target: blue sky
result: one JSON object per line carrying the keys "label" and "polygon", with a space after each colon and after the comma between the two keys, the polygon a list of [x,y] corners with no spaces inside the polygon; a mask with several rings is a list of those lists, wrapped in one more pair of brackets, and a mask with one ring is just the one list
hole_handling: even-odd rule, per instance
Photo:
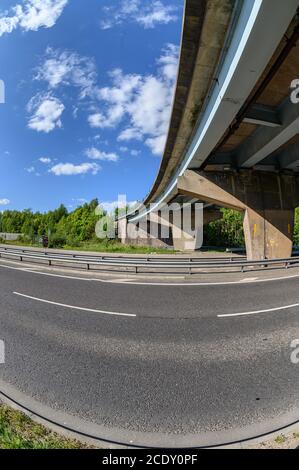
{"label": "blue sky", "polygon": [[0,78],[5,84],[5,104],[0,104],[0,210],[29,208],[42,211],[55,208],[62,202],[70,209],[84,201],[97,197],[107,203],[115,201],[119,194],[126,194],[129,201],[141,200],[149,190],[159,167],[169,120],[177,67],[183,8],[183,0],[1,0],[0,13]]}

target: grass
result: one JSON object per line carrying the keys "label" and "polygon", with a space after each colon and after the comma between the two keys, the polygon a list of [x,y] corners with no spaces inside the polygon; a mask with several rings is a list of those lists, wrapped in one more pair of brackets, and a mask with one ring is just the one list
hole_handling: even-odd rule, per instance
{"label": "grass", "polygon": [[[125,245],[117,241],[110,240],[108,241],[92,241],[82,242],[76,246],[68,245],[54,249],[61,249],[79,251],[92,251],[97,252],[116,253],[139,254],[171,254],[176,252],[171,249],[155,248],[130,245]],[[14,241],[10,241],[0,242],[9,245],[24,246],[37,247],[41,248],[41,244],[37,243],[31,243],[27,241],[21,241],[18,240]]]}
{"label": "grass", "polygon": [[278,444],[282,444],[286,442],[287,438],[283,435],[280,435],[276,437],[275,442]]}
{"label": "grass", "polygon": [[78,441],[65,438],[39,424],[38,424],[33,421],[22,412],[16,411],[6,405],[0,404],[0,449],[80,449],[88,448],[88,446]]}
{"label": "grass", "polygon": [[142,254],[149,254],[153,253],[160,254],[165,254],[174,253],[174,250],[170,249],[157,248],[149,247],[136,246],[132,245],[125,245],[117,241],[109,241],[95,242],[91,241],[89,242],[83,242],[78,246],[73,246],[67,245],[63,247],[64,249],[71,250],[94,251],[103,252],[117,253]]}

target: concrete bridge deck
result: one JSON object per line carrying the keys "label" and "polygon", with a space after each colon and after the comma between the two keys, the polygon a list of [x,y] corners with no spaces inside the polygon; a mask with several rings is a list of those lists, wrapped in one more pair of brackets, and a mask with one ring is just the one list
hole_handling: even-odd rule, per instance
{"label": "concrete bridge deck", "polygon": [[[297,11],[299,4],[298,0],[248,0],[232,2],[228,0],[186,0],[178,79],[168,137],[160,169],[151,191],[144,201],[146,208],[129,215],[126,220],[135,224],[146,216],[155,216],[156,223],[163,226],[163,220],[159,216],[159,211],[164,204],[174,203],[194,205],[197,201],[205,204],[206,223],[220,216],[218,207],[234,208],[244,213],[244,230],[248,260],[291,256],[295,206],[299,206],[299,101],[298,97],[299,53],[299,23]],[[197,237],[197,228],[184,230],[176,223],[170,222],[170,228],[180,234],[170,241],[179,249],[195,246]],[[126,229],[122,226],[121,232],[124,242]],[[147,242],[153,243],[153,237],[149,237]]]}

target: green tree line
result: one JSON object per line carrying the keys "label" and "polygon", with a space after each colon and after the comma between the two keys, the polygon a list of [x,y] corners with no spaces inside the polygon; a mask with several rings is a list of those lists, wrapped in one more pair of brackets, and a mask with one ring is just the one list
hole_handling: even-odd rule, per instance
{"label": "green tree line", "polygon": [[22,234],[21,239],[31,243],[35,242],[43,236],[49,236],[49,246],[56,247],[60,247],[65,245],[74,246],[79,246],[81,242],[92,240],[95,236],[95,226],[100,217],[106,215],[104,210],[97,210],[97,215],[95,210],[99,205],[98,199],[94,199],[89,203],[83,205],[70,212],[67,209],[64,205],[60,205],[57,209],[44,213],[38,212],[34,212],[28,209],[22,211],[12,210],[7,210],[0,213],[0,232]]}
{"label": "green tree line", "polygon": [[[95,226],[99,219],[106,215],[105,210],[98,209],[96,214],[95,209],[100,206],[98,200],[94,199],[90,203],[86,203],[78,207],[72,211],[68,211],[64,205],[61,205],[55,210],[44,213],[31,211],[29,208],[22,211],[12,210],[6,210],[0,213],[0,232],[9,233],[17,233],[21,234],[21,241],[33,243],[43,236],[49,236],[49,247],[62,247],[66,245],[75,247],[86,241],[98,241],[95,234]],[[222,219],[215,221],[204,227],[204,245],[223,247],[240,247],[244,246],[243,222],[243,217],[241,213],[227,209],[221,209],[222,213]],[[295,217],[294,240],[295,245],[299,245],[299,208],[297,208]]]}

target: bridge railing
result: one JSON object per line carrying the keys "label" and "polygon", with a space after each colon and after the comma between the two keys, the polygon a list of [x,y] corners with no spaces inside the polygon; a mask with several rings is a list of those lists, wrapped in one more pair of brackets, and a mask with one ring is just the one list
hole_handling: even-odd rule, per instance
{"label": "bridge railing", "polygon": [[170,275],[187,274],[185,275],[199,274],[205,272],[242,272],[265,269],[289,268],[299,266],[299,257],[295,256],[291,258],[270,260],[252,261],[248,261],[243,258],[233,258],[227,259],[215,258],[204,260],[200,260],[197,258],[181,258],[177,260],[174,258],[134,258],[124,257],[94,256],[70,254],[61,254],[12,248],[0,248],[0,258],[7,259],[13,259],[35,263],[46,264],[49,266],[65,266],[73,268],[81,267],[89,271],[118,272],[133,274],[165,274]]}

